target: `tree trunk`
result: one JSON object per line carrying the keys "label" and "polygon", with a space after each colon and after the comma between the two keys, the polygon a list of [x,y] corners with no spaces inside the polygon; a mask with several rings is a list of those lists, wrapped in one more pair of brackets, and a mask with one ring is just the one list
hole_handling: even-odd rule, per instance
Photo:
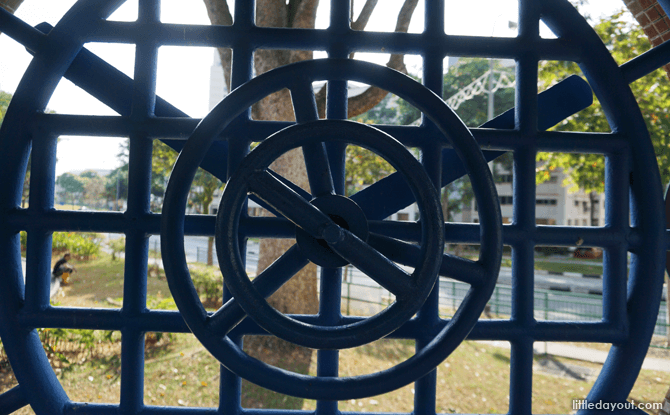
{"label": "tree trunk", "polygon": [[1,7],[10,12],[13,14],[23,2],[25,0],[0,0],[0,7]]}
{"label": "tree trunk", "polygon": [[[318,0],[256,0],[256,24],[261,27],[302,28],[314,28]],[[313,314],[318,313],[318,301],[315,264],[311,263],[267,300],[270,304],[282,313]],[[293,361],[293,370],[308,369],[312,350],[295,346],[270,336],[245,338],[245,350],[252,356],[281,367],[280,361]],[[289,91],[283,90],[263,99],[252,107],[252,118],[256,120],[295,121]],[[254,54],[254,67],[256,74],[260,75],[277,67],[313,58],[313,51],[258,50]],[[309,192],[307,173],[301,151],[297,149],[285,154],[274,162],[271,167],[274,171]],[[293,245],[296,240],[280,239],[261,239],[257,275]],[[365,112],[380,102],[388,93],[377,88],[369,88],[362,94],[349,101],[349,117]],[[204,0],[212,24],[232,24],[232,17],[224,0]],[[406,0],[397,20],[396,31],[406,31],[418,0]],[[354,23],[356,30],[363,30],[377,1],[367,0],[366,7]],[[230,90],[231,53],[227,50],[219,50],[227,86]],[[388,66],[406,73],[401,55],[392,55]],[[316,97],[320,116],[325,114],[325,87]],[[289,358],[276,361],[271,353],[280,354]]]}
{"label": "tree trunk", "polygon": [[209,266],[213,266],[213,246],[214,238],[210,236],[208,239],[207,259],[207,265]]}

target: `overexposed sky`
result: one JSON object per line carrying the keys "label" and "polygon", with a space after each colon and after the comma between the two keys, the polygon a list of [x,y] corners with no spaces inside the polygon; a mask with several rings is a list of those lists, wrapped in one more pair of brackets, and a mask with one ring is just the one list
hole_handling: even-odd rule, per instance
{"label": "overexposed sky", "polygon": [[[213,49],[198,47],[164,47],[159,50],[157,94],[193,117],[204,117],[208,111],[209,81],[210,69],[214,55]],[[517,21],[517,0],[446,0],[445,31],[450,34],[489,36],[515,36],[515,31],[508,29],[508,21]],[[70,171],[79,171],[89,169],[112,169],[118,166],[117,156],[119,143],[124,139],[116,138],[61,137],[58,150],[57,175]],[[48,106],[51,110],[65,114],[113,115],[113,111],[64,79],[57,88]],[[3,58],[0,62],[0,90],[14,92],[32,58],[23,47],[3,34],[0,38],[0,50]],[[45,21],[55,25],[67,10],[74,4],[76,0],[26,0],[15,15],[33,26]],[[162,21],[172,23],[209,24],[203,0],[162,0]],[[134,45],[118,44],[88,44],[89,49],[123,72],[132,77],[135,50]],[[397,14],[402,4],[402,0],[381,0],[368,25],[368,30],[383,31],[393,31]],[[589,0],[589,4],[581,10],[596,19],[623,7],[623,2],[616,0]],[[137,18],[137,0],[129,0],[109,18],[115,20],[132,21]],[[420,0],[410,26],[410,32],[421,32],[423,28],[424,0]],[[329,1],[321,0],[317,20],[317,28],[324,28],[328,26]],[[356,58],[385,63],[389,55],[359,53]],[[411,70],[420,66],[420,60],[408,58],[407,63]],[[365,1],[355,0],[354,9],[356,16]]]}

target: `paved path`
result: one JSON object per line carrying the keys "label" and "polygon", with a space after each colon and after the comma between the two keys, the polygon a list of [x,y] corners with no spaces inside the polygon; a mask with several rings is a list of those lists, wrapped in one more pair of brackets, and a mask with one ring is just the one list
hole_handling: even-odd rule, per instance
{"label": "paved path", "polygon": [[[51,280],[50,293],[50,297],[53,297],[58,291],[60,287],[60,278],[53,278],[53,276]],[[26,273],[26,259],[22,257],[21,259],[22,261],[22,270],[24,281],[25,283]]]}
{"label": "paved path", "polygon": [[[605,361],[609,352],[584,347],[580,347],[558,342],[547,342],[545,351],[545,343],[539,342],[535,344],[534,349],[536,354],[542,354],[546,353],[555,356],[564,357],[589,362],[598,363],[603,364]],[[645,369],[666,372],[670,372],[670,359],[666,359],[646,357],[641,368]],[[511,345],[507,342],[497,341],[481,341],[483,343],[503,348],[509,349]]]}

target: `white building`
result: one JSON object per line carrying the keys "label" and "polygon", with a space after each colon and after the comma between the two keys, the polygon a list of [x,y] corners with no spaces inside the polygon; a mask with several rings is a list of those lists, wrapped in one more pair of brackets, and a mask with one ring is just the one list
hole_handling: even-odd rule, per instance
{"label": "white building", "polygon": [[[581,190],[572,193],[562,184],[566,176],[563,172],[557,170],[551,173],[550,179],[536,186],[536,225],[586,226],[603,226],[605,214],[604,195],[600,194],[589,195]],[[512,186],[513,176],[511,172],[503,171],[498,174],[499,181],[496,185],[501,207],[503,223],[511,223],[513,216],[513,193]],[[478,222],[476,203],[473,202],[471,206],[463,211],[459,219],[464,222]],[[592,203],[594,208],[592,213]]]}

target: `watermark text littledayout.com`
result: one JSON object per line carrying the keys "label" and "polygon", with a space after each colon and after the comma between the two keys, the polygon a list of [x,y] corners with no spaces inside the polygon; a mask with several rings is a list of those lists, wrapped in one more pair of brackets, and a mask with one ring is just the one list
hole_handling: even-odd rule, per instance
{"label": "watermark text littledayout.com", "polygon": [[582,409],[589,410],[607,410],[611,411],[622,410],[640,409],[645,410],[659,410],[663,408],[663,403],[659,402],[636,402],[632,400],[628,402],[609,402],[581,400],[572,400],[572,410],[578,410]]}

